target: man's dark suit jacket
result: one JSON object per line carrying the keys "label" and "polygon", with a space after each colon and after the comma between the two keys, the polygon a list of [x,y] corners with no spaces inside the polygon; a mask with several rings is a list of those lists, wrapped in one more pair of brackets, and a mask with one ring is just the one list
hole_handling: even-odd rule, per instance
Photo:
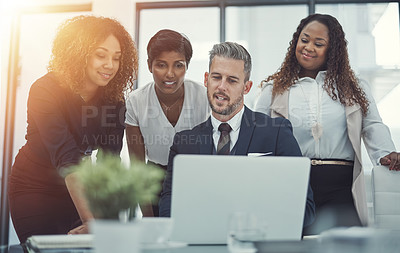
{"label": "man's dark suit jacket", "polygon": [[[253,111],[245,107],[242,120],[238,139],[235,148],[235,155],[248,155],[248,153],[271,153],[272,156],[301,156],[301,152],[295,137],[293,136],[291,124],[287,119],[281,118],[272,118],[265,114]],[[215,147],[213,142],[211,116],[209,119],[190,130],[181,131],[175,135],[173,144],[170,149],[169,159],[166,176],[163,185],[163,189],[160,201],[160,216],[165,217],[170,217],[173,161],[174,157],[178,154],[204,154],[206,155],[215,154]],[[303,227],[311,224],[315,215],[315,207],[311,187],[309,186],[308,190],[304,222]]]}

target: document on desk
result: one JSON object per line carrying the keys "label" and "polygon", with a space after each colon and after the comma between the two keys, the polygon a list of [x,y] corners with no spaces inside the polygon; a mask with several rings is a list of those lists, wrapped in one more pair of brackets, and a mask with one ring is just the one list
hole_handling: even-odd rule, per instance
{"label": "document on desk", "polygon": [[272,156],[272,152],[268,152],[266,153],[248,153],[247,156],[255,157],[268,156]]}
{"label": "document on desk", "polygon": [[41,252],[50,249],[91,249],[93,246],[93,235],[87,234],[81,234],[77,235],[37,235],[29,237],[26,242],[26,246],[30,252]]}

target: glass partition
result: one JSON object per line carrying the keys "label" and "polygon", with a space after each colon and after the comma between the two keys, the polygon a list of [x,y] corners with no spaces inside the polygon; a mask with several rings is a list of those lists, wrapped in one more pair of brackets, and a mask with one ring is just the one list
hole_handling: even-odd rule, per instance
{"label": "glass partition", "polygon": [[253,86],[249,94],[245,96],[246,105],[253,108],[256,97],[258,93],[258,87],[261,81],[278,70],[285,57],[289,43],[296,28],[300,20],[308,15],[308,5],[282,5],[280,6],[235,7],[228,7],[226,14],[226,35],[227,41],[234,41],[240,43],[248,50],[252,57],[253,66],[251,76],[253,82]]}
{"label": "glass partition", "polygon": [[370,83],[376,100],[379,101],[392,89],[399,84],[400,76],[400,52],[399,19],[399,11],[397,3],[368,3],[363,4],[350,4],[316,5],[316,11],[319,13],[326,13],[336,17],[341,24],[346,34],[346,38],[348,42],[349,56],[352,67],[359,75]]}
{"label": "glass partition", "polygon": [[157,32],[162,29],[171,29],[184,34],[189,38],[193,48],[193,55],[186,76],[186,78],[203,83],[204,72],[208,70],[208,53],[214,44],[219,42],[219,9],[214,7],[208,7],[206,8],[188,8],[166,9],[146,9],[141,11],[140,28],[139,39],[140,37],[139,48],[139,68],[138,87],[142,87],[153,80],[147,66],[147,44],[151,37]]}

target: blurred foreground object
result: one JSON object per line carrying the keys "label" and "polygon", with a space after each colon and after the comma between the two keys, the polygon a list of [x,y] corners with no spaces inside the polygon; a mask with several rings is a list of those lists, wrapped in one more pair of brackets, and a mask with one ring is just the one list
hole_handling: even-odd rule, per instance
{"label": "blurred foreground object", "polygon": [[400,172],[391,170],[386,166],[375,166],[372,171],[372,184],[373,194],[374,216],[374,222],[373,226],[377,228],[390,229],[400,231],[400,190],[399,186],[400,180]]}
{"label": "blurred foreground object", "polygon": [[122,221],[126,221],[134,217],[135,213],[135,209],[139,203],[155,200],[160,189],[159,181],[163,178],[163,171],[157,167],[137,160],[133,157],[129,167],[124,165],[121,161],[119,156],[101,152],[97,156],[97,161],[94,163],[89,160],[84,161],[76,167],[74,167],[84,188],[85,195],[88,200],[90,208],[93,213],[95,218],[104,219],[119,219]]}

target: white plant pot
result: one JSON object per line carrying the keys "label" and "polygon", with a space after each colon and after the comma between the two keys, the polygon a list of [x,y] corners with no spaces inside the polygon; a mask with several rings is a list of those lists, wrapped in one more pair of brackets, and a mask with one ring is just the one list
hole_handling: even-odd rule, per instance
{"label": "white plant pot", "polygon": [[137,253],[141,253],[140,242],[140,227],[135,222],[131,222],[123,223],[118,220],[102,220],[97,219],[90,222],[90,232],[94,235],[94,239],[93,244],[96,253],[124,252]]}

